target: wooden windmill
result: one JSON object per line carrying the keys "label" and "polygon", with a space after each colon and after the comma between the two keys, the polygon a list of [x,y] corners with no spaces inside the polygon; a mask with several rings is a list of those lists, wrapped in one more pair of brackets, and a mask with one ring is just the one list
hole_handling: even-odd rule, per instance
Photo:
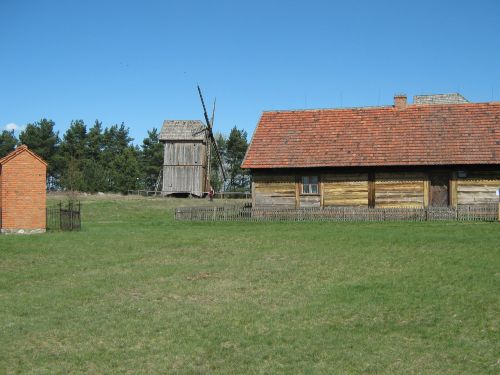
{"label": "wooden windmill", "polygon": [[164,144],[164,161],[161,174],[158,178],[157,186],[161,180],[161,195],[203,196],[210,188],[210,172],[212,153],[212,148],[224,180],[226,179],[222,159],[213,134],[213,127],[215,108],[215,101],[211,121],[208,116],[201,90],[198,85],[198,91],[202,105],[206,124],[198,120],[165,120],[159,138]]}

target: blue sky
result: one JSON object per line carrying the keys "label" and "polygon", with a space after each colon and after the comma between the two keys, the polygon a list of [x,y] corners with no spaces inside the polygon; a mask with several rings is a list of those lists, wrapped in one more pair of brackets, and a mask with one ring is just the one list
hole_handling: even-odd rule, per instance
{"label": "blue sky", "polygon": [[98,118],[106,126],[124,121],[136,143],[141,143],[148,129],[161,127],[163,119],[202,119],[202,114],[196,88],[199,82],[209,103],[217,98],[215,129],[226,133],[235,125],[246,130],[250,137],[263,110],[276,109],[320,108],[392,104],[394,93],[417,94],[459,92],[472,101],[500,101],[500,0],[459,1],[186,1],[93,1],[45,1],[0,0],[0,128],[21,126],[45,117],[54,120],[62,135],[72,119],[83,119],[89,126]]}

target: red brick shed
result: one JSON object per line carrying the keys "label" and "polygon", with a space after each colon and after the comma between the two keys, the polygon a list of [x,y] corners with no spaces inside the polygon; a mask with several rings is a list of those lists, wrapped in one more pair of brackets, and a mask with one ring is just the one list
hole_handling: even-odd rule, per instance
{"label": "red brick shed", "polygon": [[12,152],[0,160],[0,208],[1,216],[0,227],[2,233],[36,233],[45,232],[46,228],[46,175],[47,163],[24,145],[22,145]]}

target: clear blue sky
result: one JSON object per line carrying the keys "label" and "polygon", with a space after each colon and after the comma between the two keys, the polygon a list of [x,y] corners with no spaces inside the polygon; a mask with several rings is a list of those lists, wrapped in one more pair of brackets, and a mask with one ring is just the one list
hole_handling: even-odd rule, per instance
{"label": "clear blue sky", "polygon": [[86,0],[44,1],[0,0],[0,128],[21,126],[44,117],[53,119],[62,135],[72,119],[83,119],[89,126],[98,118],[107,126],[123,122],[129,127],[136,143],[141,143],[148,129],[161,127],[163,119],[203,119],[195,84],[200,84],[209,103],[217,96],[215,130],[227,133],[234,124],[252,134],[262,110],[392,104],[394,92],[409,94],[459,92],[472,101],[500,100],[500,0],[460,1],[203,1],[130,1]]}

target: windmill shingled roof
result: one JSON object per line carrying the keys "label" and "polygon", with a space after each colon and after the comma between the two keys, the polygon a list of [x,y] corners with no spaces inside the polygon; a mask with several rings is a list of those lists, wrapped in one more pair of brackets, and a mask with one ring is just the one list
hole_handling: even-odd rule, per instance
{"label": "windmill shingled roof", "polygon": [[160,141],[175,140],[205,140],[205,133],[203,130],[206,126],[199,120],[165,120],[161,129],[159,137]]}

